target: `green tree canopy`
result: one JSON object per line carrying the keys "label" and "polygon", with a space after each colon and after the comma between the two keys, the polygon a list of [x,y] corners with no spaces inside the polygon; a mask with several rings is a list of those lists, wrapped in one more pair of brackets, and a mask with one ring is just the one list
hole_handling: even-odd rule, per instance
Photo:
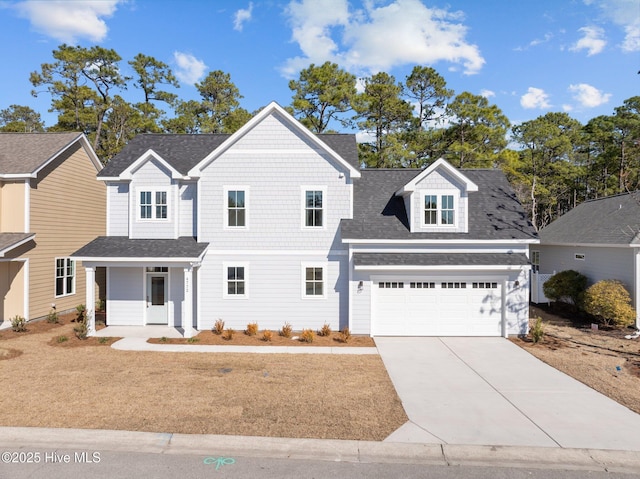
{"label": "green tree canopy", "polygon": [[302,70],[297,81],[293,80],[289,81],[289,88],[294,92],[292,106],[295,116],[308,128],[315,133],[322,133],[326,131],[332,121],[337,120],[345,127],[350,121],[339,116],[352,109],[352,101],[356,94],[356,77],[342,69],[337,64],[326,61],[323,65],[319,66],[312,64],[306,69]]}
{"label": "green tree canopy", "polygon": [[27,106],[16,105],[14,104],[5,109],[0,110],[0,131],[7,132],[44,132],[44,124],[39,113]]}

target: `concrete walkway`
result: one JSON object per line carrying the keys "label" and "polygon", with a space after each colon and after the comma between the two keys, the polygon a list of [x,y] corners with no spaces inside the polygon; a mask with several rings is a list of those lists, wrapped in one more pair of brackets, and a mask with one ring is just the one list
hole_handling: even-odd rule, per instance
{"label": "concrete walkway", "polygon": [[391,442],[402,442],[483,445],[496,445],[603,449],[640,451],[640,416],[614,401],[540,361],[517,346],[502,338],[375,338],[378,349],[410,421],[385,440]]}

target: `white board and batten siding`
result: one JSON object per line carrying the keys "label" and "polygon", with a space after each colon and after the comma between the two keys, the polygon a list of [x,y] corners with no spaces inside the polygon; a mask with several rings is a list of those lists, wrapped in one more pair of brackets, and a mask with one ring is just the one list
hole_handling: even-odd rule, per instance
{"label": "white board and batten siding", "polygon": [[107,300],[108,322],[109,326],[144,326],[145,302],[146,293],[145,288],[145,277],[144,269],[139,267],[113,267],[107,269],[107,287],[108,295]]}
{"label": "white board and batten siding", "polygon": [[179,237],[197,237],[197,187],[196,183],[189,182],[181,184],[179,188],[179,216],[178,220],[179,226]]}

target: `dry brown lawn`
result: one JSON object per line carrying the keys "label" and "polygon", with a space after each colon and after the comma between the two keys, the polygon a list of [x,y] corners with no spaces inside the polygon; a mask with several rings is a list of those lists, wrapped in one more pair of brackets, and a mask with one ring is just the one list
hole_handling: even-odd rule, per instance
{"label": "dry brown lawn", "polygon": [[640,339],[624,339],[630,330],[611,329],[607,330],[592,330],[589,324],[581,324],[570,317],[566,318],[546,309],[531,307],[531,317],[541,316],[545,325],[545,334],[541,342],[533,344],[529,338],[513,339],[514,343],[524,348],[533,355],[557,369],[571,376],[634,411],[640,414]]}
{"label": "dry brown lawn", "polygon": [[[29,324],[30,333],[15,333],[9,330],[0,333],[0,402],[0,425],[103,429],[204,434],[247,435],[282,437],[382,440],[408,420],[379,355],[306,355],[207,353],[168,353],[117,351],[109,347],[110,341],[100,342],[99,337],[81,341],[74,337],[73,324],[67,316],[61,325]],[[59,336],[66,336],[68,341],[58,342]]]}

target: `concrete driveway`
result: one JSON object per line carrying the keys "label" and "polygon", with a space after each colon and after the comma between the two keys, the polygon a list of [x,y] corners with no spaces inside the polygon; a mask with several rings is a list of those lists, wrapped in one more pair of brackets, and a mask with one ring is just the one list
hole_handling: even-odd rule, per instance
{"label": "concrete driveway", "polygon": [[453,444],[530,446],[626,450],[640,451],[640,416],[612,400],[542,362],[504,338],[412,338],[379,337],[375,339],[380,354],[410,420],[385,441]]}

